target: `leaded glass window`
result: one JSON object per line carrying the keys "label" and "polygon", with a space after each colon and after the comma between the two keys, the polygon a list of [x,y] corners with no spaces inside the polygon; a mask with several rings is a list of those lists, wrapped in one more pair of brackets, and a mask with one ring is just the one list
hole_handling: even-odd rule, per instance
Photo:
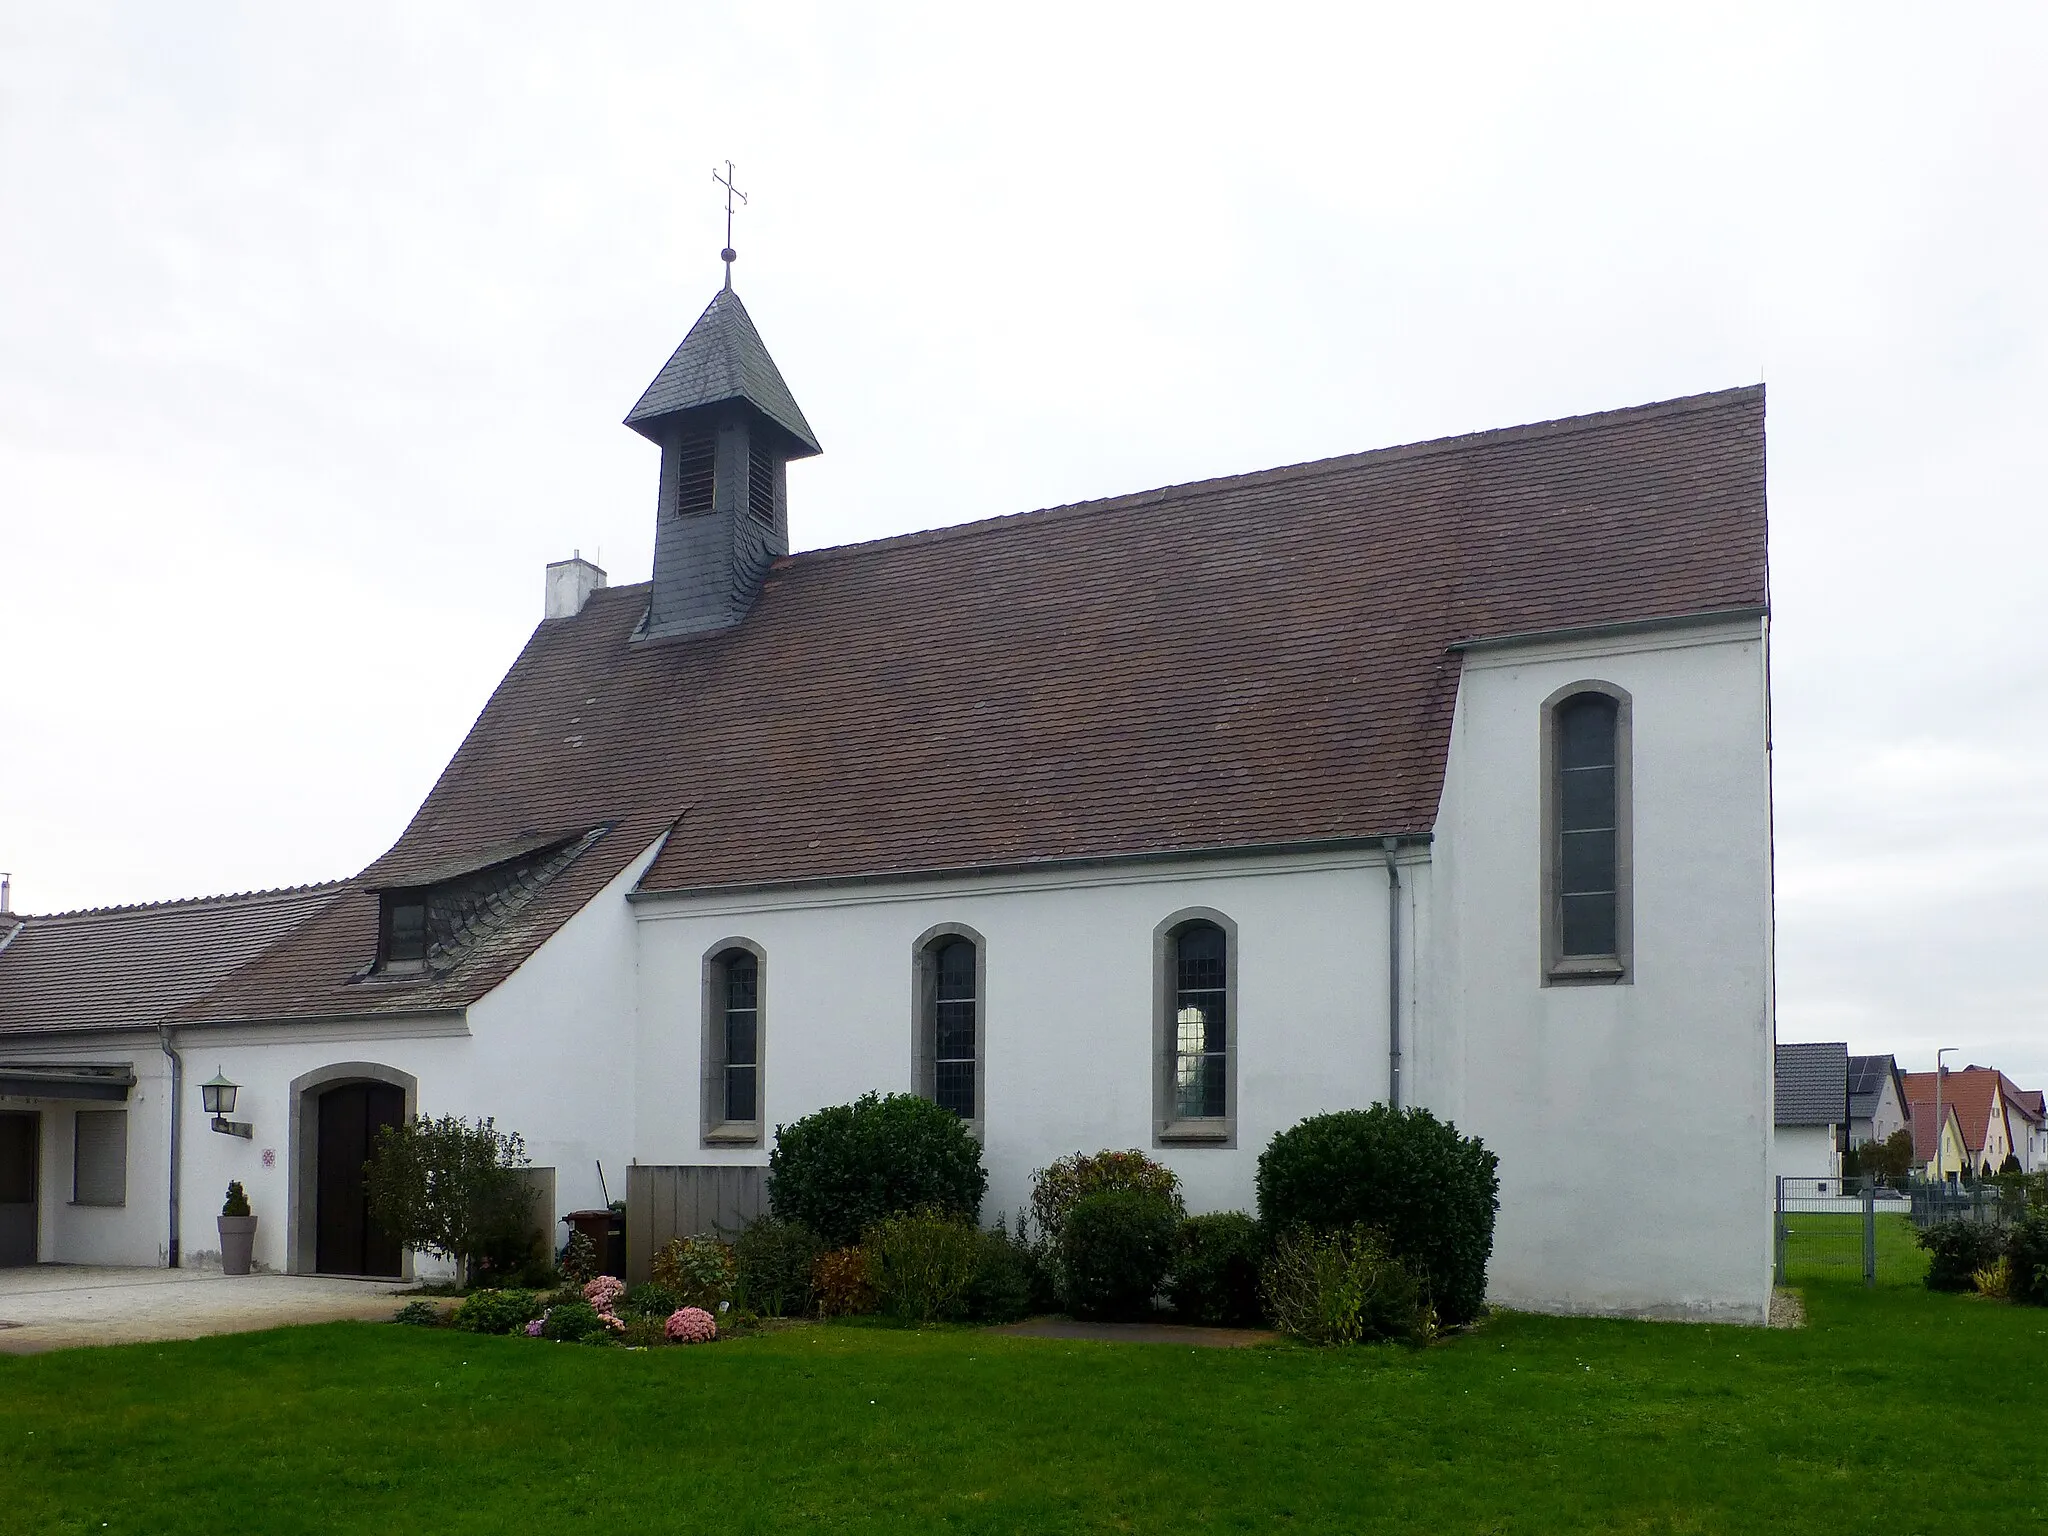
{"label": "leaded glass window", "polygon": [[1173,1084],[1175,1113],[1179,1119],[1220,1118],[1226,1116],[1227,950],[1225,932],[1213,923],[1198,922],[1182,927],[1175,936],[1173,958],[1175,986],[1172,995]]}
{"label": "leaded glass window", "polygon": [[752,1123],[759,1115],[759,962],[751,952],[734,949],[719,958],[723,981],[723,1117],[726,1122]]}
{"label": "leaded glass window", "polygon": [[936,1102],[968,1121],[976,1118],[976,986],[977,958],[975,945],[968,939],[955,937],[941,940],[932,952],[933,994],[933,1096]]}
{"label": "leaded glass window", "polygon": [[1605,957],[1618,954],[1618,705],[1610,696],[1587,694],[1569,699],[1557,709],[1559,951],[1564,958]]}

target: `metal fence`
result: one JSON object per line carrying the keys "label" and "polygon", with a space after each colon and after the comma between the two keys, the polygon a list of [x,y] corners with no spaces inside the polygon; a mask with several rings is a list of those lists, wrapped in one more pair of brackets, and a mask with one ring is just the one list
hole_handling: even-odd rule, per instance
{"label": "metal fence", "polygon": [[1776,1282],[1781,1284],[1828,1280],[1860,1280],[1867,1286],[1916,1285],[1924,1281],[1928,1257],[1917,1243],[1917,1233],[1939,1222],[1963,1219],[2004,1225],[2026,1213],[2027,1191],[2016,1183],[1939,1184],[1928,1181],[1895,1182],[1869,1178],[1824,1179],[1781,1177],[1776,1180],[1774,1229]]}

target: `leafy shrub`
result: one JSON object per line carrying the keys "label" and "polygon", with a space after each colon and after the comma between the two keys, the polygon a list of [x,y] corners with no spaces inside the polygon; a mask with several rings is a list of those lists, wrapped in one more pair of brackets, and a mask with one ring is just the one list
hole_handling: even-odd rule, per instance
{"label": "leafy shrub", "polygon": [[1088,1195],[1109,1190],[1130,1190],[1149,1194],[1168,1203],[1180,1215],[1181,1205],[1177,1174],[1134,1149],[1070,1154],[1033,1173],[1032,1214],[1042,1236],[1049,1244],[1058,1244],[1073,1204]]}
{"label": "leafy shrub", "polygon": [[1030,1248],[1000,1227],[978,1234],[979,1243],[974,1272],[966,1297],[967,1316],[976,1321],[990,1323],[1012,1322],[1029,1315],[1033,1308],[1035,1287],[1035,1256]]}
{"label": "leafy shrub", "polygon": [[436,1327],[441,1326],[441,1315],[438,1307],[430,1301],[416,1300],[401,1307],[393,1318],[394,1323],[409,1326]]}
{"label": "leafy shrub", "polygon": [[1179,1218],[1175,1205],[1152,1190],[1115,1188],[1084,1195],[1067,1210],[1057,1248],[1062,1297],[1069,1311],[1082,1318],[1131,1319],[1149,1316],[1154,1298],[1166,1280],[1175,1257]]}
{"label": "leafy shrub", "polygon": [[822,1254],[814,1264],[813,1287],[820,1315],[827,1318],[870,1313],[875,1309],[875,1296],[869,1275],[868,1254],[859,1247],[847,1247]]}
{"label": "leafy shrub", "polygon": [[225,1217],[237,1218],[251,1216],[251,1208],[244,1188],[239,1180],[229,1182],[225,1195],[221,1215]]}
{"label": "leafy shrub", "polygon": [[2013,1224],[2006,1234],[2006,1253],[2010,1266],[2010,1296],[2013,1301],[2026,1305],[2048,1306],[2048,1213],[2037,1212]]}
{"label": "leafy shrub", "polygon": [[1188,1217],[1180,1223],[1178,1251],[1170,1290],[1174,1311],[1186,1322],[1213,1326],[1253,1327],[1261,1320],[1260,1265],[1265,1253],[1264,1237],[1256,1222],[1244,1212],[1228,1212]]}
{"label": "leafy shrub", "polygon": [[706,1342],[716,1338],[718,1325],[709,1311],[695,1307],[684,1307],[676,1311],[665,1323],[665,1334],[671,1342],[683,1344]]}
{"label": "leafy shrub", "polygon": [[2000,1255],[2003,1245],[2001,1235],[1994,1226],[1967,1220],[1951,1220],[1935,1224],[1917,1233],[1917,1243],[1931,1255],[1925,1283],[1932,1290],[1966,1292],[1973,1289],[1975,1273],[1990,1266]]}
{"label": "leafy shrub", "polygon": [[1434,1330],[1419,1281],[1379,1233],[1359,1225],[1342,1232],[1321,1232],[1303,1227],[1286,1232],[1276,1243],[1264,1269],[1262,1290],[1267,1312],[1280,1330],[1309,1344],[1340,1345],[1389,1339],[1420,1341]]}
{"label": "leafy shrub", "polygon": [[630,1287],[620,1300],[618,1308],[622,1315],[648,1316],[663,1320],[683,1305],[682,1300],[666,1287],[650,1282]]}
{"label": "leafy shrub", "polygon": [[958,1116],[929,1100],[911,1094],[868,1094],[851,1104],[829,1107],[779,1129],[770,1158],[769,1196],[774,1215],[807,1226],[835,1247],[855,1244],[877,1222],[906,1211],[933,1208],[975,1222],[988,1183],[978,1143]]}
{"label": "leafy shrub", "polygon": [[733,1246],[739,1294],[747,1306],[766,1316],[793,1316],[808,1313],[813,1295],[812,1271],[823,1246],[815,1233],[802,1224],[768,1215],[753,1221],[740,1233]]}
{"label": "leafy shrub", "polygon": [[507,1334],[515,1332],[535,1316],[538,1309],[538,1297],[533,1291],[521,1290],[486,1290],[474,1292],[464,1300],[454,1315],[454,1326],[459,1329],[484,1334]]}
{"label": "leafy shrub", "polygon": [[531,1194],[524,1170],[527,1162],[522,1139],[515,1133],[499,1133],[490,1117],[472,1123],[451,1115],[436,1119],[414,1118],[380,1129],[364,1174],[370,1214],[402,1248],[434,1253],[454,1261],[466,1278],[481,1255],[523,1252],[532,1240]]}
{"label": "leafy shrub", "polygon": [[862,1246],[867,1256],[868,1274],[879,1310],[906,1322],[920,1323],[965,1316],[969,1293],[981,1259],[981,1234],[969,1224],[943,1212],[929,1209],[886,1218],[872,1228]]}
{"label": "leafy shrub", "polygon": [[732,1297],[737,1274],[732,1247],[713,1236],[674,1237],[657,1252],[650,1265],[653,1281],[679,1298],[684,1306],[714,1311]]}
{"label": "leafy shrub", "polygon": [[579,1286],[597,1275],[602,1267],[595,1243],[583,1232],[578,1230],[573,1232],[562,1248],[559,1258],[559,1274],[563,1282]]}
{"label": "leafy shrub", "polygon": [[637,1348],[661,1347],[668,1342],[666,1331],[666,1317],[635,1313],[621,1315],[621,1327],[615,1331],[615,1341],[626,1347]]}
{"label": "leafy shrub", "polygon": [[577,1300],[558,1304],[550,1308],[542,1320],[541,1337],[565,1342],[590,1342],[608,1337],[612,1326],[588,1301]]}
{"label": "leafy shrub", "polygon": [[1283,1232],[1300,1225],[1332,1233],[1363,1225],[1378,1231],[1389,1249],[1424,1285],[1430,1301],[1445,1324],[1467,1323],[1482,1310],[1498,1200],[1498,1159],[1475,1138],[1465,1137],[1423,1109],[1394,1110],[1377,1106],[1314,1116],[1275,1136],[1259,1159],[1257,1182],[1260,1219],[1269,1232]]}

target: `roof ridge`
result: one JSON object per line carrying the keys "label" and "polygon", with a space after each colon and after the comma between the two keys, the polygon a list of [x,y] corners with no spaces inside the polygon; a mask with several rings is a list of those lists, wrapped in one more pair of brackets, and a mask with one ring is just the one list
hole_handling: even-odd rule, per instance
{"label": "roof ridge", "polygon": [[12,914],[23,921],[35,923],[186,908],[337,891],[349,885],[354,877],[342,877],[292,886],[217,893],[207,895],[65,910],[57,912]]}
{"label": "roof ridge", "polygon": [[1120,510],[1166,500],[1220,492],[1248,485],[1272,483],[1338,471],[1371,462],[1434,456],[1487,443],[1570,435],[1624,422],[1706,411],[1763,394],[1764,385],[1758,383],[1595,412],[1421,440],[1109,496],[997,514],[939,527],[913,530],[845,544],[795,551],[774,560],[776,567],[855,557],[900,546],[980,536],[1023,521]]}

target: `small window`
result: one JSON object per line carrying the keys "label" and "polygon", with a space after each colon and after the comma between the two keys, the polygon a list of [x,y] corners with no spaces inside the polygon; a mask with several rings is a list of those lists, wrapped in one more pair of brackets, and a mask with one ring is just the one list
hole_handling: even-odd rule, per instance
{"label": "small window", "polygon": [[1199,912],[1176,914],[1155,935],[1155,1003],[1159,1052],[1155,1109],[1158,1141],[1232,1145],[1235,1133],[1236,936],[1234,926],[1221,913]]}
{"label": "small window", "polygon": [[703,1139],[706,1144],[757,1144],[760,1139],[764,1108],[765,982],[765,952],[750,940],[732,939],[715,946],[705,959],[703,985]]}
{"label": "small window", "polygon": [[79,1111],[75,1115],[74,1203],[79,1205],[116,1207],[125,1205],[127,1133],[127,1110]]}
{"label": "small window", "polygon": [[427,945],[427,910],[424,897],[416,893],[387,893],[383,899],[384,928],[382,950],[384,968],[395,970],[416,969],[425,961]]}
{"label": "small window", "polygon": [[914,1045],[914,1089],[978,1129],[985,1108],[982,1078],[984,945],[977,932],[950,923],[924,933],[913,948]]}
{"label": "small window", "polygon": [[687,437],[677,442],[675,449],[677,464],[676,512],[681,515],[710,513],[714,507],[715,440],[708,436]]}
{"label": "small window", "polygon": [[1627,977],[1630,917],[1629,840],[1629,709],[1627,697],[1608,685],[1581,684],[1552,699],[1546,707],[1544,737],[1545,781],[1544,914],[1545,981],[1618,981]]}
{"label": "small window", "polygon": [[749,449],[748,509],[752,518],[763,526],[772,527],[774,522],[776,462],[757,433],[749,435]]}

